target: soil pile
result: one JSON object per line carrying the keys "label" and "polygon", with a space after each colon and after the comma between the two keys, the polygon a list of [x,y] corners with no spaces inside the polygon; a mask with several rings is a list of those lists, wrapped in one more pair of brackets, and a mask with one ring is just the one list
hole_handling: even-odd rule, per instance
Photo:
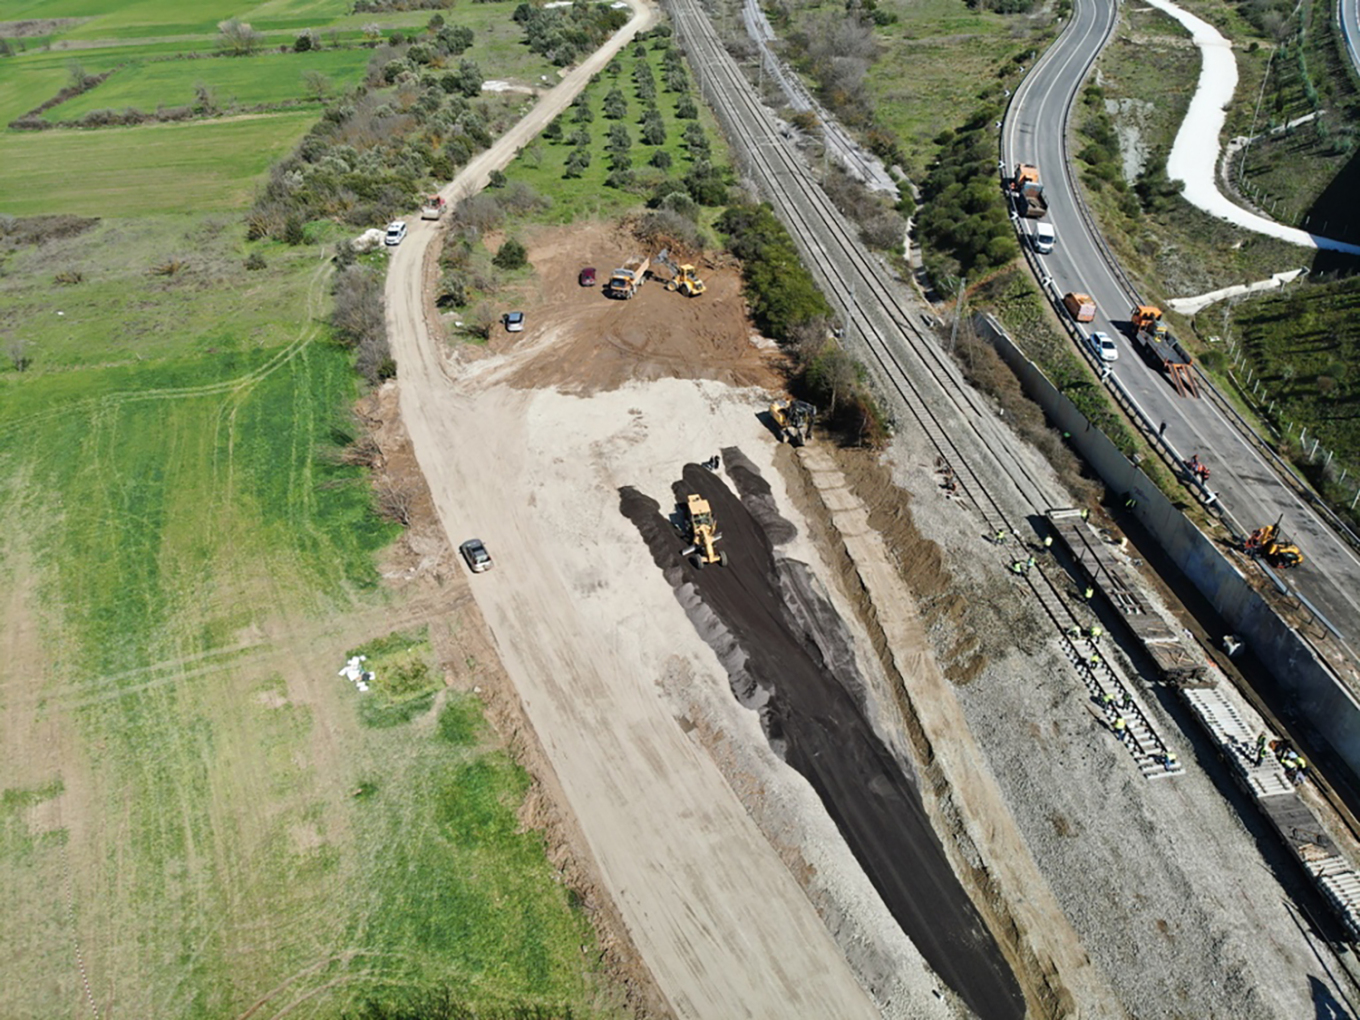
{"label": "soil pile", "polygon": [[865,719],[862,702],[864,682],[856,667],[851,639],[805,565],[777,554],[774,542],[791,540],[796,531],[778,513],[768,486],[738,450],[723,451],[750,508],[711,471],[691,463],[673,488],[676,507],[683,506],[688,493],[698,493],[711,503],[731,565],[727,569],[681,566],[680,552],[687,542],[655,500],[627,486],[620,491],[621,511],[636,526],[701,633],[725,662],[737,699],[758,710],[771,745],[813,786],[854,854],[902,928],[937,973],[982,1017],[1021,1017],[1026,1009],[1017,983],[955,874],[925,813],[913,777],[908,776]]}

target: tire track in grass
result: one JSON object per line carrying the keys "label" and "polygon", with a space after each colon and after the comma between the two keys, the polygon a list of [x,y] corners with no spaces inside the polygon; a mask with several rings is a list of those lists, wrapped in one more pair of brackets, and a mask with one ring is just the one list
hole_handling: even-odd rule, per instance
{"label": "tire track in grass", "polygon": [[[229,400],[218,410],[212,442],[217,450],[223,423],[227,429],[227,463],[213,466],[207,485],[220,496],[212,502],[220,509],[230,504],[234,491],[234,456],[239,411],[255,388],[282,369],[296,363],[320,332],[315,320],[329,266],[323,262],[312,274],[309,286],[308,318],[291,343],[256,368],[236,378],[203,385],[106,394],[64,405],[58,409],[25,416],[0,424],[0,438],[8,438],[83,411],[88,417],[88,433],[77,442],[85,454],[73,474],[79,486],[103,509],[76,525],[78,543],[89,546],[102,563],[139,556],[139,548],[125,539],[131,534],[158,535],[164,532],[166,508],[153,496],[148,501],[138,484],[163,491],[179,460],[196,454],[187,448],[182,422],[161,421],[170,431],[164,442],[162,462],[168,467],[149,479],[128,478],[118,467],[120,452],[137,443],[136,426],[124,413],[134,406],[152,401],[189,400],[227,394]],[[202,875],[204,825],[212,824],[192,795],[191,784],[172,783],[168,791],[162,782],[169,775],[182,776],[192,762],[201,759],[201,734],[186,731],[172,724],[183,708],[173,689],[160,689],[163,683],[184,679],[171,674],[155,685],[141,685],[141,690],[112,692],[119,698],[134,692],[145,703],[124,717],[125,733],[138,760],[138,772],[160,790],[159,798],[153,789],[146,819],[160,819],[141,826],[141,840],[152,843],[143,857],[150,862],[164,857],[166,852],[183,857],[190,875]],[[60,847],[75,961],[86,998],[96,1018],[100,1015],[80,939],[75,927],[76,893],[65,846]],[[193,908],[176,912],[201,919],[224,916],[219,905],[211,902],[213,890],[193,878],[177,890],[165,890]],[[129,597],[138,586],[154,616],[164,599],[175,594],[161,589],[159,573],[139,573],[130,579],[112,572]],[[308,390],[297,426],[308,438],[316,436],[314,395]],[[163,1015],[178,1011],[174,1004],[188,1005],[183,983],[193,977],[186,972],[167,994]],[[291,490],[313,478],[312,472],[291,462]],[[136,636],[130,635],[131,644],[124,644],[121,654],[139,658],[146,649]],[[296,524],[298,512],[307,512],[306,493],[288,518]],[[90,585],[97,583],[92,575],[80,582],[96,599],[103,599]],[[92,708],[107,697],[77,701],[77,707]],[[295,462],[303,437],[294,435],[292,453]],[[109,677],[103,676],[87,685],[108,688]],[[201,950],[212,942],[211,931],[198,940]],[[161,641],[179,644],[176,636],[161,632]],[[203,673],[230,665],[212,661]],[[160,520],[152,510],[139,510],[139,506],[161,507]],[[306,520],[315,542],[325,540]],[[171,607],[162,603],[158,610],[170,611]],[[133,864],[133,872],[144,870]],[[192,933],[180,930],[181,937]]]}
{"label": "tire track in grass", "polygon": [[329,259],[323,256],[321,263],[313,273],[309,288],[308,304],[306,320],[295,338],[262,365],[235,378],[192,386],[170,387],[142,391],[126,390],[62,404],[58,407],[0,422],[0,438],[7,437],[21,430],[66,418],[76,412],[90,408],[97,408],[101,411],[115,410],[127,404],[163,400],[175,400],[247,392],[291,361],[314,341],[321,331],[316,319],[319,303],[320,282],[330,273]]}

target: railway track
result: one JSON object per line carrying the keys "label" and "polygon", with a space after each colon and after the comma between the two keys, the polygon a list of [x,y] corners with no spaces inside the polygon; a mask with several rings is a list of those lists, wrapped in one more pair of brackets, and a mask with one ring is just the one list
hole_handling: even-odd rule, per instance
{"label": "railway track", "polygon": [[[704,97],[725,123],[742,163],[779,211],[844,322],[847,341],[855,340],[882,381],[926,436],[953,477],[958,491],[972,504],[988,534],[1026,535],[1039,532],[1028,520],[1068,501],[1066,495],[1030,470],[1016,449],[1016,441],[984,399],[963,380],[961,373],[916,315],[903,306],[884,279],[891,273],[861,247],[852,230],[822,190],[779,122],[752,94],[750,84],[715,35],[697,0],[670,0],[677,35],[688,51]],[[1121,705],[1131,735],[1125,742],[1146,776],[1177,774],[1160,766],[1167,749],[1131,680],[1079,635],[1084,622],[1065,595],[1060,569],[1038,561],[1019,578],[1053,625],[1066,655],[1096,701]],[[1007,570],[1017,548],[1008,546],[1011,556],[997,550]],[[982,478],[987,470],[1005,480],[1000,484]]]}

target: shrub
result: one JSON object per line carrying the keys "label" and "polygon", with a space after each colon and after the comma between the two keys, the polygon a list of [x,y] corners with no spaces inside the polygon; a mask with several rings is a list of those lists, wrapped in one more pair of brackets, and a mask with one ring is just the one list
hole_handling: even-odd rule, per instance
{"label": "shrub", "polygon": [[396,367],[387,342],[382,274],[366,266],[353,264],[336,273],[333,290],[335,300],[330,322],[338,342],[356,351],[356,369],[372,384],[395,374]]}
{"label": "shrub", "polygon": [[[262,270],[267,268],[267,262],[262,253],[257,250],[251,252],[244,262],[245,269],[252,271]],[[352,253],[352,248],[345,244],[344,247]]]}
{"label": "shrub", "polygon": [[514,238],[510,238],[503,243],[493,259],[493,266],[509,271],[521,268],[528,263],[527,252],[523,244]]}
{"label": "shrub", "polygon": [[305,241],[305,226],[300,216],[294,214],[286,217],[282,237],[284,242],[292,246],[302,245]]}

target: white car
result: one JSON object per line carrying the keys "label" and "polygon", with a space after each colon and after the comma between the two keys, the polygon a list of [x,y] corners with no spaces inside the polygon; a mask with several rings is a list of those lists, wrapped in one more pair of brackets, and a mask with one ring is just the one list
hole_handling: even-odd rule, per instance
{"label": "white car", "polygon": [[1110,336],[1103,332],[1097,331],[1091,333],[1088,338],[1088,342],[1095,354],[1102,360],[1106,362],[1113,362],[1119,359],[1119,351],[1117,346]]}
{"label": "white car", "polygon": [[524,323],[525,317],[523,312],[507,312],[503,317],[504,328],[509,332],[520,332],[524,330]]}
{"label": "white car", "polygon": [[407,231],[407,224],[403,221],[394,221],[388,225],[384,240],[385,246],[396,246],[400,244],[406,235]]}

